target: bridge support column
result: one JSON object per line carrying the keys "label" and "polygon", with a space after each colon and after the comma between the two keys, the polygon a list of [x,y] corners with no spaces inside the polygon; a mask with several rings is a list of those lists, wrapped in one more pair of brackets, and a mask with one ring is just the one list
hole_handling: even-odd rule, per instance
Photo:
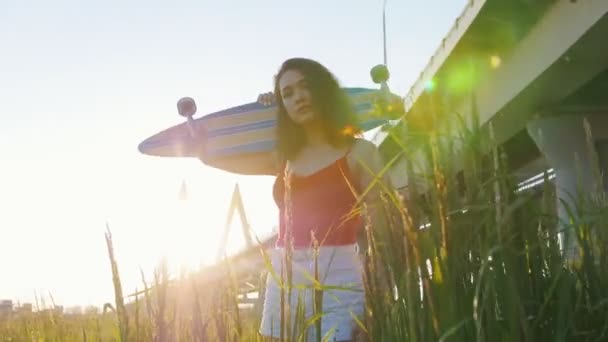
{"label": "bridge support column", "polygon": [[[576,239],[573,231],[564,226],[571,218],[575,220],[579,217],[570,217],[565,206],[573,207],[579,198],[589,198],[604,191],[608,191],[606,173],[608,173],[608,110],[580,109],[566,109],[564,113],[543,117],[534,120],[527,125],[528,132],[555,173],[555,180],[558,214],[560,228],[564,228],[560,238],[560,243],[565,260],[570,261],[577,260],[579,256]],[[593,145],[591,149],[587,141],[587,136],[584,125],[585,118],[590,125]],[[603,175],[604,188],[600,190],[600,183],[595,170],[596,166]],[[594,152],[597,156],[599,163],[595,163]]]}

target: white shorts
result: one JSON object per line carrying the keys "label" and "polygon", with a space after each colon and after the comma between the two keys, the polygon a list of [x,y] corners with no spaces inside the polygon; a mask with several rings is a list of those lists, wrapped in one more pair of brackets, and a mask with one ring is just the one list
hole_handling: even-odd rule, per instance
{"label": "white shorts", "polygon": [[[346,341],[352,339],[352,331],[357,326],[353,317],[362,318],[364,311],[364,288],[362,282],[362,265],[357,244],[342,246],[324,246],[320,248],[317,264],[321,286],[334,286],[339,288],[326,289],[322,291],[322,311],[321,329],[322,337],[331,336],[327,341]],[[305,341],[316,341],[316,327],[314,323],[307,328],[298,327],[294,330],[296,310],[300,306],[300,312],[306,316],[305,320],[313,316],[313,290],[311,286],[314,280],[314,258],[312,249],[295,249],[293,254],[292,267],[292,289],[291,300],[289,304],[292,330],[297,331],[296,340],[301,332],[305,331],[308,337]],[[273,275],[269,274],[267,279],[263,313],[261,322],[260,333],[265,336],[280,337],[281,323],[281,287]],[[281,278],[281,268],[284,257],[284,249],[269,250],[273,269],[276,277]],[[286,288],[283,296],[288,297]]]}

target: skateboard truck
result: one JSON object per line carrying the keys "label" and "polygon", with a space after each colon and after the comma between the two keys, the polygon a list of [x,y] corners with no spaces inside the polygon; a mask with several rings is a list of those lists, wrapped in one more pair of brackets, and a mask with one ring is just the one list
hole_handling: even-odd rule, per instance
{"label": "skateboard truck", "polygon": [[387,67],[383,64],[380,64],[375,66],[371,69],[370,74],[374,83],[382,85],[381,86],[381,90],[388,89],[388,87],[387,82],[390,76],[390,74]]}
{"label": "skateboard truck", "polygon": [[380,85],[380,94],[376,100],[376,105],[380,108],[381,112],[386,112],[392,119],[396,116],[400,116],[403,112],[402,104],[399,98],[398,101],[391,93],[387,83],[390,77],[389,71],[386,65],[380,64],[375,66],[371,69],[370,74],[373,82]]}
{"label": "skateboard truck", "polygon": [[193,116],[196,113],[197,109],[194,99],[188,97],[184,97],[179,99],[177,103],[178,112],[180,116],[187,118],[187,124],[188,128],[191,138],[196,138],[195,131]]}

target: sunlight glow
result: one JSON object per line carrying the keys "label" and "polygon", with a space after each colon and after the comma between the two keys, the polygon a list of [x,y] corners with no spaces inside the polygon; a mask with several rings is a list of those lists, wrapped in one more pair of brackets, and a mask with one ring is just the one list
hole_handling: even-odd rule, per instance
{"label": "sunlight glow", "polygon": [[436,81],[434,79],[430,79],[425,83],[424,87],[426,91],[431,92],[436,88]]}
{"label": "sunlight glow", "polygon": [[496,55],[494,55],[490,57],[490,63],[491,67],[495,69],[501,66],[502,61],[500,57]]}

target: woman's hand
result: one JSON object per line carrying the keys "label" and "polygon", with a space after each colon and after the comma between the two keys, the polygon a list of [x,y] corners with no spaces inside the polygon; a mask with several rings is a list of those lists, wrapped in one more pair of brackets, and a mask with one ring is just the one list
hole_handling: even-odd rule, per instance
{"label": "woman's hand", "polygon": [[275,102],[275,97],[273,92],[266,92],[268,93],[263,93],[258,96],[258,102],[266,106],[270,106],[274,104]]}

